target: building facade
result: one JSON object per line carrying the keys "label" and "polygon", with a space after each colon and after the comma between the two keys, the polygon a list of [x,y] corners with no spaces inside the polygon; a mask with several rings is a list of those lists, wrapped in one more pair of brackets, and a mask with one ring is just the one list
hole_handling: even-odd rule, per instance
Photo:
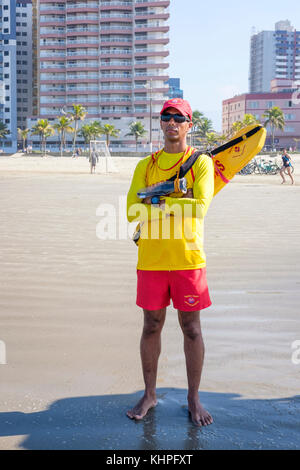
{"label": "building facade", "polygon": [[300,31],[296,31],[288,20],[282,21],[275,24],[275,31],[262,31],[251,36],[250,57],[249,90],[252,93],[269,92],[271,80],[275,78],[282,79],[300,80]]}
{"label": "building facade", "polygon": [[[118,139],[113,139],[111,145],[119,148],[134,144],[133,137],[125,137],[130,123],[137,120],[142,122],[148,132],[148,144],[151,135],[154,146],[159,144],[160,137],[159,114],[162,104],[168,94],[168,87],[165,83],[168,79],[168,36],[169,0],[127,0],[121,1],[109,0],[39,0],[38,43],[36,48],[40,64],[38,81],[39,85],[39,94],[38,117],[53,120],[63,112],[71,112],[73,104],[82,104],[88,112],[87,120],[101,120],[102,124],[110,123],[122,131]],[[150,130],[150,115],[152,124],[152,134]]]}
{"label": "building facade", "polygon": [[2,151],[9,153],[14,153],[17,149],[17,118],[16,85],[16,4],[15,0],[0,0],[1,23],[0,42],[0,120],[6,125],[9,132],[6,138],[1,141],[0,145]]}
{"label": "building facade", "polygon": [[[223,101],[223,110],[222,114],[223,124],[223,133],[228,133],[235,121],[243,120],[244,114],[252,114],[263,124],[266,119],[262,117],[265,111],[275,106],[280,107],[284,114],[285,120],[285,127],[284,132],[276,130],[275,135],[275,144],[277,148],[281,148],[285,147],[290,148],[298,147],[296,139],[300,139],[300,103],[298,89],[294,87],[294,81],[286,79],[274,79],[271,83],[271,91],[266,93],[246,93]],[[271,147],[271,135],[268,131],[266,142],[267,147]]]}
{"label": "building facade", "polygon": [[169,87],[169,97],[170,99],[175,98],[179,98],[183,99],[184,96],[183,91],[180,87],[180,78],[170,78],[167,83],[167,84]]}
{"label": "building facade", "polygon": [[16,7],[16,71],[17,93],[17,127],[25,130],[27,123],[27,118],[32,115],[32,0],[17,0]]}

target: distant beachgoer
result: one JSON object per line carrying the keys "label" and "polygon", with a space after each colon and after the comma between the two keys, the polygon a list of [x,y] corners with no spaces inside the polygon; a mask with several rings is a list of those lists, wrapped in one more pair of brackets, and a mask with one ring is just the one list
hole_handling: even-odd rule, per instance
{"label": "distant beachgoer", "polygon": [[99,160],[99,156],[97,152],[93,151],[89,159],[91,171],[92,174],[93,170],[95,174],[96,164]]}
{"label": "distant beachgoer", "polygon": [[280,184],[284,184],[286,182],[285,175],[286,170],[287,172],[287,173],[291,179],[291,184],[294,184],[294,180],[292,175],[291,172],[291,166],[292,166],[291,162],[291,158],[286,149],[284,149],[282,156],[283,165],[280,171],[281,179],[282,177],[282,183]]}

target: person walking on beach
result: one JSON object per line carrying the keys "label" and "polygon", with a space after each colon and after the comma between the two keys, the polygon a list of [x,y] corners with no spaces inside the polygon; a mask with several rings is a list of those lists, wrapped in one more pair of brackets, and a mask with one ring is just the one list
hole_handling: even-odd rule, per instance
{"label": "person walking on beach", "polygon": [[96,163],[99,161],[99,157],[97,152],[95,151],[93,151],[89,159],[90,165],[90,169],[91,173],[95,172],[96,167]]}
{"label": "person walking on beach", "polygon": [[[136,167],[127,198],[127,217],[130,222],[137,219],[136,214],[140,212],[142,227],[148,227],[148,233],[157,232],[153,238],[141,235],[138,246],[137,283],[137,305],[143,309],[144,322],[140,345],[140,350],[145,388],[144,395],[134,408],[127,411],[127,416],[132,419],[139,420],[145,416],[149,409],[157,406],[156,385],[158,362],[161,349],[161,333],[165,320],[167,307],[172,299],[173,305],[178,312],[178,320],[183,333],[188,385],[188,408],[192,422],[199,427],[211,424],[213,420],[209,412],[204,409],[199,399],[199,389],[204,357],[204,348],[200,320],[200,311],[211,305],[206,276],[206,260],[203,248],[203,220],[214,194],[214,166],[211,158],[206,155],[200,155],[186,176],[188,192],[184,195],[177,192],[161,199],[158,206],[152,198],[145,198],[141,204],[136,192],[144,187],[166,180],[176,174],[184,162],[194,153],[195,149],[187,146],[187,135],[192,126],[192,109],[186,100],[177,98],[166,101],[162,107],[160,125],[164,136],[165,144],[163,149],[141,160]],[[163,236],[164,224],[169,224],[170,231],[168,236]],[[185,216],[177,218],[178,207]],[[146,220],[142,220],[145,209],[148,216]]]}
{"label": "person walking on beach", "polygon": [[282,183],[280,184],[284,184],[286,182],[285,175],[286,170],[289,176],[291,180],[291,184],[294,184],[294,180],[291,171],[292,164],[291,163],[291,158],[286,149],[285,148],[282,155],[282,159],[283,165],[280,171],[281,179],[282,177]]}

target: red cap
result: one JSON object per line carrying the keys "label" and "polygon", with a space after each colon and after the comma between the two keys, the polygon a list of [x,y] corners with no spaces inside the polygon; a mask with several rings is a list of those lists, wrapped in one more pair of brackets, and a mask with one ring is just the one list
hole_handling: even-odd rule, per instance
{"label": "red cap", "polygon": [[174,98],[165,102],[161,111],[160,114],[163,114],[166,109],[171,108],[171,107],[176,109],[184,116],[188,116],[192,122],[192,110],[190,105],[187,101],[180,98]]}

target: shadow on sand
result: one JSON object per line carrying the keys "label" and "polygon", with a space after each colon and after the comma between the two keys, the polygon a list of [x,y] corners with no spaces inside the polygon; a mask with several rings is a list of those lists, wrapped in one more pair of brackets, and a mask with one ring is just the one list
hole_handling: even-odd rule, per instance
{"label": "shadow on sand", "polygon": [[126,415],[126,410],[136,404],[143,392],[131,394],[66,398],[53,402],[47,410],[34,413],[10,412],[0,413],[0,436],[26,435],[20,447],[24,449],[73,449],[138,450],[143,449],[160,450],[243,449],[300,449],[300,396],[277,399],[245,399],[236,394],[228,394],[201,392],[200,396],[203,404],[213,416],[214,424],[204,428],[198,428],[190,422],[186,402],[186,389],[160,388],[158,392],[158,406],[150,411],[147,417],[141,422],[131,421]]}

